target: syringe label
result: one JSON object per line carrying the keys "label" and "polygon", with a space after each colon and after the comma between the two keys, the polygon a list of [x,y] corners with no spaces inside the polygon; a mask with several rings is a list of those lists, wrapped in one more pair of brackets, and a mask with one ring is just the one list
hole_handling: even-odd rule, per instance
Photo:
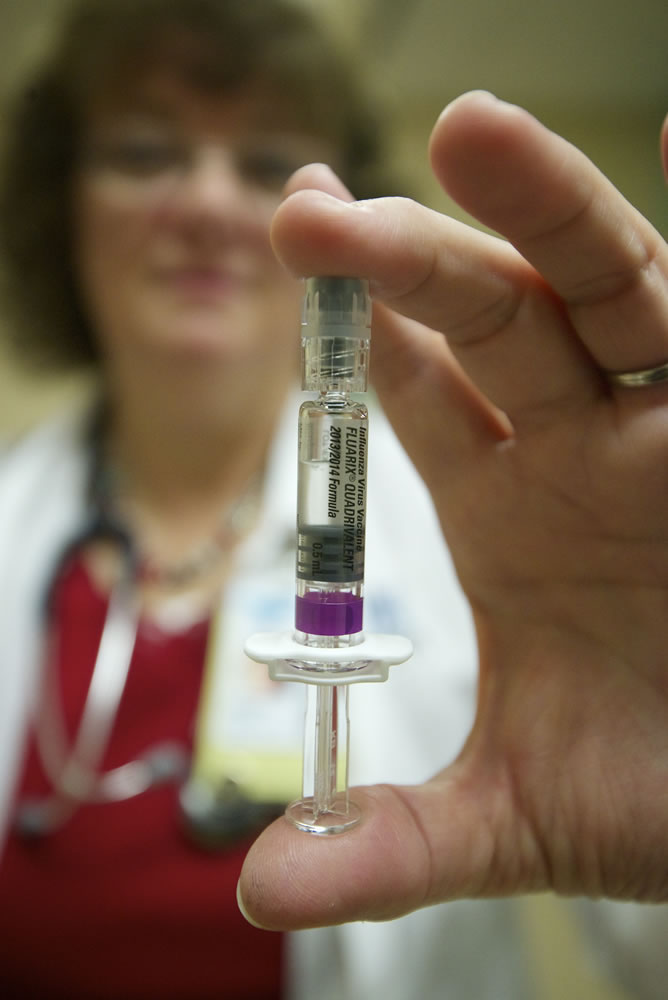
{"label": "syringe label", "polygon": [[298,579],[340,583],[363,580],[366,506],[367,421],[332,420],[328,423],[319,448],[302,451],[300,466],[300,507],[298,521],[298,546],[297,575]]}

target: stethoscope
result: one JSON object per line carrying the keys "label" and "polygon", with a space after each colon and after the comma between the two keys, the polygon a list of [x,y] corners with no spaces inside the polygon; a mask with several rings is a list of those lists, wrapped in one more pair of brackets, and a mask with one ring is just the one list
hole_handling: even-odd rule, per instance
{"label": "stethoscope", "polygon": [[[176,742],[164,742],[150,748],[133,761],[102,772],[101,765],[110,742],[120,702],[126,684],[140,623],[139,560],[131,535],[106,504],[105,476],[99,451],[99,415],[92,428],[91,510],[86,527],[65,545],[52,570],[43,601],[42,681],[35,716],[34,728],[36,749],[52,790],[45,796],[20,799],[15,814],[14,827],[21,836],[37,839],[56,832],[84,805],[130,799],[166,782],[180,782],[179,801],[184,828],[194,841],[207,849],[223,847],[263,825],[280,813],[284,804],[258,802],[248,799],[233,781],[223,780],[215,788],[190,778],[190,749]],[[50,644],[52,640],[53,596],[61,573],[76,552],[98,540],[117,544],[121,555],[119,576],[112,588],[98,649],[78,729],[72,739],[68,739],[56,674],[51,667]]]}
{"label": "stethoscope", "polygon": [[[182,779],[187,775],[189,756],[186,748],[174,743],[157,744],[136,759],[107,771],[101,771],[100,766],[110,741],[120,702],[126,683],[138,631],[140,610],[137,586],[137,560],[130,536],[122,526],[103,514],[96,514],[84,530],[65,547],[53,570],[45,595],[42,686],[35,715],[35,742],[42,766],[51,786],[50,794],[37,798],[27,798],[19,802],[15,818],[16,829],[25,836],[40,837],[55,832],[84,804],[118,801],[134,797],[159,784]],[[76,551],[95,541],[108,541],[117,544],[122,554],[120,574],[111,592],[104,624],[79,725],[73,739],[68,739],[55,672],[50,667],[52,601],[56,583],[63,569]]]}

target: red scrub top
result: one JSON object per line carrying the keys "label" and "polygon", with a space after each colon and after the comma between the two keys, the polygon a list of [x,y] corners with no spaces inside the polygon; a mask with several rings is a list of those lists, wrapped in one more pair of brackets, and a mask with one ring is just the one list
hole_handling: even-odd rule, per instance
{"label": "red scrub top", "polygon": [[[207,853],[189,841],[179,810],[177,785],[169,783],[122,802],[85,805],[58,831],[31,842],[11,834],[0,864],[0,996],[5,1000],[227,1000],[281,1000],[283,935],[253,929],[239,914],[235,897],[236,884],[249,840],[221,852]],[[209,624],[202,621],[181,632],[166,632],[149,623],[141,623],[126,685],[104,767],[122,765],[157,743],[174,740],[191,746]],[[75,730],[83,705],[106,613],[107,597],[96,590],[82,562],[77,560],[64,570],[54,593],[54,619],[59,626],[52,668],[59,670],[65,716],[71,733]],[[49,789],[33,746],[29,749],[20,796],[45,794]]]}

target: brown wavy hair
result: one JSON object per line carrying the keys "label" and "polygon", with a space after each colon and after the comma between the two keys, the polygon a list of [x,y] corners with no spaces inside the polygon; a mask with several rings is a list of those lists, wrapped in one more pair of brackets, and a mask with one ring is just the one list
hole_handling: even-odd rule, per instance
{"label": "brown wavy hair", "polygon": [[97,343],[82,303],[73,265],[70,188],[78,160],[85,110],[110,94],[130,93],[146,69],[164,66],[203,93],[231,95],[251,86],[274,96],[308,133],[331,140],[338,152],[341,175],[359,198],[387,192],[379,180],[379,119],[347,59],[316,20],[284,0],[77,0],[70,8],[52,52],[15,101],[7,118],[4,161],[0,175],[0,245],[6,332],[19,359],[41,368],[76,368],[98,363]]}

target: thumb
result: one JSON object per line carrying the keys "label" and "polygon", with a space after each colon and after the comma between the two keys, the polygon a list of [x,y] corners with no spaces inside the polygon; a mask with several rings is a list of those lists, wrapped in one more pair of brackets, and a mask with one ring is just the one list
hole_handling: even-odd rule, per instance
{"label": "thumb", "polygon": [[491,893],[496,842],[492,834],[493,796],[472,793],[457,763],[424,785],[407,787],[385,785],[352,789],[351,797],[363,812],[360,824],[346,833],[329,837],[301,833],[282,817],[266,829],[251,847],[242,870],[238,891],[240,907],[248,920],[268,930],[293,930],[360,920],[383,920],[397,917],[421,907],[447,899]]}

